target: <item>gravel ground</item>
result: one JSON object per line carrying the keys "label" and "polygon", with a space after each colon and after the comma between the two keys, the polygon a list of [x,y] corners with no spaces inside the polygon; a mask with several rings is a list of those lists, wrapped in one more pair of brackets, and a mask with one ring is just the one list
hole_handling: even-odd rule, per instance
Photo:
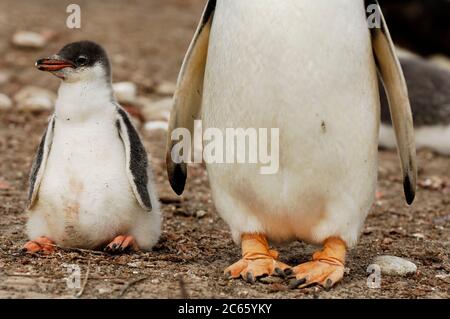
{"label": "gravel ground", "polygon": [[[27,179],[32,159],[49,114],[21,113],[14,109],[6,113],[0,113],[0,298],[70,298],[79,295],[84,298],[178,298],[185,297],[202,298],[450,298],[450,158],[437,155],[425,150],[419,152],[419,188],[415,204],[411,207],[405,206],[396,154],[389,151],[380,151],[378,200],[368,218],[359,244],[348,254],[348,273],[340,284],[329,291],[316,287],[299,290],[287,290],[285,283],[272,280],[252,285],[239,280],[227,280],[222,277],[223,269],[238,259],[240,250],[232,241],[226,224],[218,217],[212,202],[206,171],[202,165],[191,166],[185,194],[181,199],[174,196],[167,181],[164,162],[165,133],[142,133],[146,147],[152,155],[152,163],[164,213],[163,237],[152,252],[112,256],[98,252],[60,250],[52,255],[25,256],[18,251],[27,239],[24,232]],[[154,84],[163,81],[175,81],[178,70],[199,16],[204,0],[127,1],[125,7],[122,1],[78,1],[82,9],[82,30],[65,29],[65,11],[68,1],[26,1],[0,0],[0,71],[11,73],[11,79],[5,84],[0,84],[0,91],[11,96],[25,85],[31,84],[56,90],[59,81],[33,69],[34,60],[55,52],[64,44],[75,40],[90,39],[101,43],[109,52],[113,63],[114,81],[130,80],[138,84],[140,94],[155,98]],[[382,276],[381,289],[368,289],[366,269],[377,255],[393,255],[406,258],[418,266],[417,274],[407,277]],[[9,41],[16,30],[40,31],[44,29],[57,31],[56,37],[43,50],[20,50],[13,47]],[[301,242],[278,245],[282,261],[294,265],[308,260],[314,248]],[[65,263],[80,266],[83,281],[87,277],[83,290],[67,288],[65,279],[68,275]]]}

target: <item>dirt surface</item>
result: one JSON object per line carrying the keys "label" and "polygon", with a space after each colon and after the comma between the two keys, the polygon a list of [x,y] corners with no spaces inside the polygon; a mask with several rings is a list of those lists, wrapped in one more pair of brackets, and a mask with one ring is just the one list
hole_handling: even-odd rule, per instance
{"label": "dirt surface", "polygon": [[[186,192],[181,201],[174,196],[167,181],[164,162],[165,133],[142,133],[146,147],[152,155],[152,164],[160,194],[163,199],[164,222],[162,239],[152,252],[113,256],[102,253],[62,250],[52,255],[22,255],[20,249],[27,239],[24,230],[27,181],[30,165],[49,114],[24,114],[15,110],[0,114],[0,298],[70,298],[80,293],[80,289],[68,289],[65,279],[69,274],[63,264],[74,264],[80,266],[83,281],[87,277],[81,298],[178,298],[183,297],[230,298],[450,298],[450,158],[437,155],[425,150],[419,153],[420,185],[415,203],[412,207],[407,207],[404,202],[396,153],[388,151],[380,151],[379,186],[379,198],[367,220],[360,242],[348,255],[348,272],[342,283],[329,291],[316,287],[299,290],[287,290],[284,283],[270,282],[251,285],[240,280],[225,280],[222,275],[223,269],[238,259],[240,250],[232,241],[227,226],[217,215],[211,199],[206,171],[202,165],[191,166]],[[174,81],[203,5],[203,0],[125,1],[78,1],[82,9],[82,29],[76,31],[65,28],[66,8],[68,1],[32,1],[0,0],[0,71],[7,71],[13,76],[9,82],[0,86],[0,91],[11,96],[24,85],[31,84],[56,90],[59,81],[32,68],[36,59],[53,53],[67,42],[87,38],[101,43],[109,52],[113,63],[114,81],[131,80],[138,84],[140,94],[151,96],[153,84],[162,80]],[[404,257],[414,262],[418,268],[417,274],[409,277],[382,276],[381,289],[369,289],[366,283],[367,277],[366,270],[375,256],[384,254]],[[46,29],[57,31],[57,36],[44,50],[18,50],[9,43],[13,32],[21,29],[39,31]],[[282,261],[294,265],[309,260],[314,247],[297,242],[279,246]],[[205,217],[196,216],[199,210],[206,211]]]}

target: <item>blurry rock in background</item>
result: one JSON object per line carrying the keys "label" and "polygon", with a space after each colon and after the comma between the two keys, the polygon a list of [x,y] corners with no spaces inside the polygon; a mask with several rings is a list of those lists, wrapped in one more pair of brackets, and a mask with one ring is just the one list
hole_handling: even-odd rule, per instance
{"label": "blurry rock in background", "polygon": [[32,112],[52,111],[56,100],[56,94],[49,90],[43,88],[32,86],[25,86],[17,92],[14,96],[14,100],[17,106],[17,109],[21,111]]}
{"label": "blurry rock in background", "polygon": [[139,104],[144,120],[146,123],[144,127],[146,131],[159,130],[163,130],[167,131],[168,127],[168,123],[170,116],[170,110],[171,112],[173,102],[171,97],[167,97],[162,99],[156,100],[144,97],[139,97]]}
{"label": "blurry rock in background", "polygon": [[113,88],[115,95],[116,98],[119,103],[132,104],[135,102],[137,95],[137,86],[132,82],[126,81],[128,82],[118,82],[113,84]]}
{"label": "blurry rock in background", "polygon": [[396,44],[424,56],[427,56],[440,53],[450,56],[450,0],[378,0],[381,6],[386,19],[393,39]]}
{"label": "blurry rock in background", "polygon": [[147,131],[154,131],[158,130],[167,131],[168,129],[168,122],[162,121],[150,121],[145,124],[144,129]]}
{"label": "blurry rock in background", "polygon": [[[442,154],[450,155],[450,71],[434,63],[417,56],[400,51],[399,56],[407,84],[413,116],[415,129],[415,138],[417,148],[427,147]],[[381,119],[382,123],[380,131],[380,146],[391,148],[395,148],[396,144],[394,132],[391,122],[387,98],[383,89],[380,88],[381,106]]]}
{"label": "blurry rock in background", "polygon": [[175,92],[176,88],[176,84],[174,82],[164,81],[162,82],[157,84],[155,88],[155,93],[160,94],[158,95],[172,96]]}
{"label": "blurry rock in background", "polygon": [[152,90],[157,96],[166,96],[162,98],[153,98],[138,95],[138,88],[136,84],[127,80],[126,82],[118,82],[113,84],[115,96],[118,101],[132,117],[133,122],[136,127],[141,127],[141,123],[146,123],[144,127],[147,131],[158,130],[167,130],[170,113],[172,106],[172,96],[175,90],[176,86],[173,82],[164,81],[152,87]]}
{"label": "blurry rock in background", "polygon": [[12,102],[10,98],[7,95],[0,93],[0,111],[2,111],[9,110],[12,106]]}
{"label": "blurry rock in background", "polygon": [[173,102],[171,96],[157,101],[150,101],[143,103],[142,108],[142,112],[144,117],[146,121],[168,121],[170,116],[170,112],[172,108],[172,104]]}
{"label": "blurry rock in background", "polygon": [[27,31],[19,31],[13,35],[12,42],[16,47],[21,48],[40,49],[46,46],[47,42],[47,39],[41,34],[35,32]]}

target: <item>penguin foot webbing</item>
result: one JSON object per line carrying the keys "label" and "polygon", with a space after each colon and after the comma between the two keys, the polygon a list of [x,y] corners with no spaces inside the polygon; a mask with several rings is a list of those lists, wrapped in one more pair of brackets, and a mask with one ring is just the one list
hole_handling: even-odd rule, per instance
{"label": "penguin foot webbing", "polygon": [[312,261],[304,263],[286,271],[286,275],[296,278],[290,284],[291,289],[301,288],[315,284],[319,284],[327,289],[329,289],[342,279],[344,274],[344,269],[346,249],[346,245],[341,239],[332,237],[328,239],[324,242],[324,248],[320,251],[314,252]]}
{"label": "penguin foot webbing", "polygon": [[224,274],[231,278],[237,278],[241,277],[247,281],[247,282],[254,283],[257,278],[270,275],[283,276],[285,271],[290,268],[289,266],[277,260],[278,256],[278,252],[274,250],[270,250],[265,236],[261,234],[244,234],[241,236],[242,254],[242,259],[225,269]]}

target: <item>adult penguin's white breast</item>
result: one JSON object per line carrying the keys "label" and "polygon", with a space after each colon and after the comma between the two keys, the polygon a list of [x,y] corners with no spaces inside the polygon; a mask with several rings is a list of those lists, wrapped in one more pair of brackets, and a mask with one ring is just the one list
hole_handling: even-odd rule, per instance
{"label": "adult penguin's white breast", "polygon": [[294,237],[317,243],[332,235],[339,235],[350,245],[355,243],[361,226],[372,202],[376,183],[377,143],[379,108],[378,88],[369,30],[367,26],[363,1],[335,0],[285,0],[281,1],[259,0],[229,0],[218,2],[211,31],[204,84],[202,115],[204,128],[280,128],[280,166],[277,175],[260,175],[258,165],[244,164],[207,164],[213,194],[217,209],[230,226],[236,240],[241,233],[262,232],[275,239],[286,239]]}

